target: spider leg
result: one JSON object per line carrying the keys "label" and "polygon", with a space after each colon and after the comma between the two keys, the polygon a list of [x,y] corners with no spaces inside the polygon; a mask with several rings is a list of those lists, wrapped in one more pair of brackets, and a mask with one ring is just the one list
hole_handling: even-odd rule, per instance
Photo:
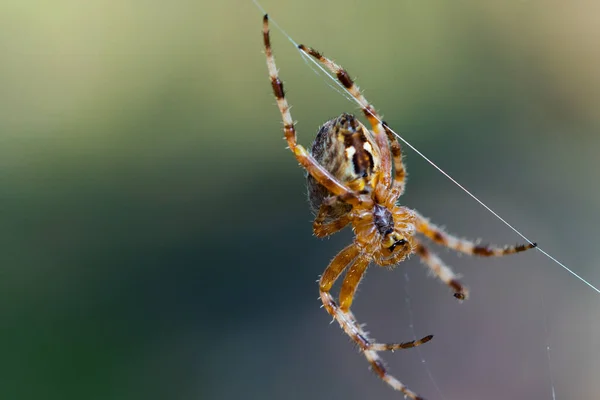
{"label": "spider leg", "polygon": [[271,46],[268,21],[268,15],[263,16],[263,36],[265,48],[266,59],[273,90],[283,120],[285,137],[289,147],[294,154],[297,160],[316,180],[333,194],[341,197],[351,204],[357,204],[360,202],[354,192],[341,183],[329,172],[319,164],[305,148],[297,143],[296,136],[296,132],[291,114],[290,109],[284,94],[283,84],[279,78],[277,69]]}
{"label": "spider leg", "polygon": [[328,236],[333,234],[344,228],[350,221],[350,216],[347,214],[328,222],[325,222],[330,214],[332,207],[331,205],[323,203],[320,207],[319,212],[313,224],[313,232],[316,236],[320,238]]}
{"label": "spider leg", "polygon": [[349,311],[357,288],[369,264],[369,259],[365,257],[358,257],[348,269],[345,276],[340,290],[339,299],[339,307],[342,312],[347,312]]}
{"label": "spider leg", "polygon": [[465,300],[468,296],[468,291],[458,279],[458,277],[436,254],[432,252],[415,238],[415,252],[421,257],[421,261],[443,282],[452,289],[456,298],[460,300]]}
{"label": "spider leg", "polygon": [[339,81],[360,104],[363,112],[371,125],[375,140],[381,152],[381,168],[383,172],[383,184],[385,188],[389,187],[391,179],[390,173],[391,167],[391,161],[390,157],[388,139],[381,122],[381,118],[373,107],[362,94],[359,88],[350,77],[346,70],[314,49],[302,45],[298,45],[299,49],[306,54],[311,56],[318,60],[328,68],[332,73],[336,75]]}
{"label": "spider leg", "polygon": [[[344,331],[359,347],[378,376],[394,389],[399,391],[412,400],[424,400],[409,389],[397,379],[388,373],[378,352],[385,350],[394,350],[414,347],[427,342],[433,337],[427,336],[419,340],[400,344],[383,344],[371,342],[368,335],[358,323],[349,308],[357,286],[369,263],[370,259],[365,255],[360,254],[360,250],[355,244],[351,244],[339,253],[327,267],[320,280],[320,297],[327,312],[334,317]],[[334,283],[340,275],[349,265],[351,265],[342,285],[340,296],[342,307],[336,304],[330,292]]]}
{"label": "spider leg", "polygon": [[[354,324],[358,325],[350,309],[356,290],[369,264],[369,259],[358,257],[351,266],[346,273],[344,280],[341,287],[339,296],[340,300],[339,306],[340,312],[347,313]],[[368,346],[371,350],[382,351],[392,351],[400,349],[412,348],[427,342],[434,336],[430,335],[418,340],[396,344],[390,344],[372,343]]]}
{"label": "spider leg", "polygon": [[509,246],[501,247],[485,245],[479,245],[470,240],[462,239],[447,233],[441,228],[429,222],[428,219],[415,212],[416,220],[416,229],[436,243],[462,253],[487,257],[492,256],[503,256],[508,254],[512,254],[528,250],[537,246],[535,243],[531,243],[513,246]]}
{"label": "spider leg", "polygon": [[389,142],[394,165],[394,180],[392,186],[394,192],[393,197],[393,203],[403,194],[405,187],[406,171],[402,159],[402,154],[401,147],[399,142],[385,121],[382,122],[382,123]]}

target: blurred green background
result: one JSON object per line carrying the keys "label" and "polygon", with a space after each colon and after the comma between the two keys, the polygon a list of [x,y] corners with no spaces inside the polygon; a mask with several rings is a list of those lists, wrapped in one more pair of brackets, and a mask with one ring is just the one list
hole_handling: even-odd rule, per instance
{"label": "blurred green background", "polygon": [[[282,140],[282,126],[269,83],[261,42],[261,14],[250,1],[4,1],[0,7],[0,319],[0,399],[400,399],[369,371],[366,362],[318,304],[316,279],[331,258],[352,239],[348,231],[321,242],[312,236],[303,174]],[[598,263],[600,107],[600,4],[586,1],[379,1],[262,1],[272,17],[298,41],[318,48],[345,66],[392,127],[546,250],[594,282],[600,284]],[[413,335],[436,334],[433,341],[417,350],[384,355],[393,374],[428,399],[550,399],[553,379],[559,399],[597,399],[600,388],[600,297],[536,251],[498,260],[471,259],[437,249],[471,287],[472,299],[461,305],[412,258],[391,272],[373,266],[361,287],[353,310],[378,340],[390,342],[411,340]],[[405,150],[410,183],[402,200],[458,235],[500,244],[520,242],[518,237],[410,150]],[[321,123],[355,107],[316,76],[279,32],[273,31],[274,49],[299,133],[299,141],[308,147]],[[436,390],[424,366],[428,367],[444,396]]]}

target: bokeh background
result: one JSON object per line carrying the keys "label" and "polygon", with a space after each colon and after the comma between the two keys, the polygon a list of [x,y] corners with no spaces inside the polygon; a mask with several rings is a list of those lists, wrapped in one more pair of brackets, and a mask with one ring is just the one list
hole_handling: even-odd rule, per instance
{"label": "bokeh background", "polygon": [[[371,374],[364,359],[319,306],[316,279],[331,258],[352,239],[347,231],[321,242],[312,236],[303,174],[282,141],[281,121],[269,85],[261,41],[261,12],[249,1],[3,1],[0,15],[0,399],[396,399],[400,397]],[[600,284],[598,233],[600,121],[600,4],[587,1],[353,1],[263,1],[263,6],[296,40],[316,47],[346,66],[392,127],[542,247],[596,284]],[[422,348],[384,355],[393,374],[428,399],[551,399],[552,381],[559,399],[597,399],[600,392],[600,297],[536,251],[496,260],[465,258],[437,249],[471,287],[472,298],[461,305],[412,258],[391,272],[374,266],[360,288],[354,311],[377,339],[392,342],[435,333],[435,339]],[[403,201],[459,235],[502,244],[522,240],[411,151],[405,150],[410,183]],[[272,41],[302,143],[309,146],[319,125],[340,113],[357,110],[310,69],[277,30]]]}

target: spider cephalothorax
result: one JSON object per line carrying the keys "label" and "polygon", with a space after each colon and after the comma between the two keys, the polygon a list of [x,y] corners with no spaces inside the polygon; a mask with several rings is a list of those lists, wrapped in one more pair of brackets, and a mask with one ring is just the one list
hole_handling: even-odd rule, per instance
{"label": "spider cephalothorax", "polygon": [[[345,332],[356,342],[376,373],[391,386],[413,400],[422,399],[387,372],[378,354],[382,351],[411,348],[429,341],[432,335],[414,341],[396,344],[378,343],[369,338],[350,310],[356,289],[370,262],[383,266],[394,266],[413,253],[418,254],[425,265],[441,280],[451,288],[455,297],[463,301],[469,293],[449,267],[436,255],[428,250],[416,235],[420,234],[439,244],[460,252],[482,256],[500,256],[534,248],[535,244],[499,247],[477,245],[473,242],[450,235],[413,210],[397,205],[397,201],[404,191],[405,174],[400,145],[391,131],[364,97],[345,70],[315,50],[299,45],[300,50],[319,61],[334,74],[351,95],[358,101],[370,125],[371,131],[355,117],[345,113],[327,122],[320,128],[310,153],[296,142],[296,132],[275,63],[270,42],[268,18],[265,14],[263,21],[263,36],[268,68],[272,86],[283,121],[285,138],[296,159],[306,171],[310,206],[316,215],[312,230],[317,237],[326,237],[351,224],[356,238],[333,259],[323,273],[319,282],[320,296],[325,308],[337,321]],[[335,302],[330,292],[334,282],[346,271],[339,293],[339,305]]]}

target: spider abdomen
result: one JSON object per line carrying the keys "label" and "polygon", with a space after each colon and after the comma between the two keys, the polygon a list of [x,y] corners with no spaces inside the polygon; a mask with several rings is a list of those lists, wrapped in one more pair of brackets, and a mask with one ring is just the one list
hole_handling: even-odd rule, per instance
{"label": "spider abdomen", "polygon": [[[350,114],[343,113],[338,117],[328,121],[320,127],[311,149],[312,156],[328,171],[336,178],[354,190],[361,192],[373,188],[375,183],[374,179],[378,174],[381,162],[380,153],[372,134],[357,118]],[[308,192],[310,205],[313,212],[317,213],[325,198],[331,196],[330,192],[310,175],[307,175]],[[331,208],[330,217],[334,219],[348,212],[351,208],[347,203],[337,202]]]}

